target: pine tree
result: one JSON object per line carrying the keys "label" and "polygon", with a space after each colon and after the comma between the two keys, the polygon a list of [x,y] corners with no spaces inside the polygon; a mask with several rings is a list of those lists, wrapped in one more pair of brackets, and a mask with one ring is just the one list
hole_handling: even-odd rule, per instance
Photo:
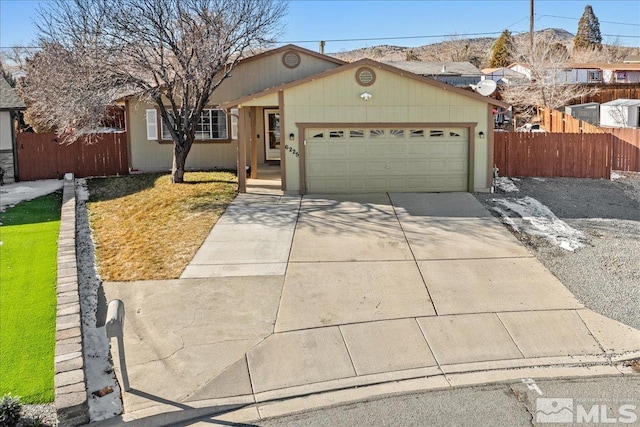
{"label": "pine tree", "polygon": [[602,38],[598,19],[594,13],[591,5],[586,5],[583,14],[579,21],[576,35],[574,39],[574,50],[600,50],[602,47]]}
{"label": "pine tree", "polygon": [[488,66],[494,68],[508,66],[512,61],[512,55],[514,48],[513,40],[510,31],[505,29],[495,43],[493,47],[493,53]]}

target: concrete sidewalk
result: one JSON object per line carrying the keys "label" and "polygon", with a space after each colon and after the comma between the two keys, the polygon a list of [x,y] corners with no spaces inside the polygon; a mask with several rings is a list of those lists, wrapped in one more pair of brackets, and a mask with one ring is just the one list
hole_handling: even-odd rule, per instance
{"label": "concrete sidewalk", "polygon": [[23,201],[31,200],[51,193],[62,189],[64,181],[60,180],[51,179],[49,180],[44,180],[23,182],[11,183],[0,186],[0,211],[4,211],[8,207],[13,206]]}
{"label": "concrete sidewalk", "polygon": [[227,418],[244,421],[374,395],[532,377],[541,378],[623,374],[618,361],[640,356],[640,332],[584,308],[471,194],[379,194],[293,198],[241,194],[227,210],[179,281],[104,284],[107,299],[122,298],[127,308],[125,339],[132,392],[124,393],[125,421],[154,415],[173,420],[200,416],[214,408],[253,405]]}

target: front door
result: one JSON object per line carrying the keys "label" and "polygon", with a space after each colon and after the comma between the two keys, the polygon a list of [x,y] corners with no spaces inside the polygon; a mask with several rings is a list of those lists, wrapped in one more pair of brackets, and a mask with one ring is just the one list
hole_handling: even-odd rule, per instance
{"label": "front door", "polygon": [[265,137],[265,156],[266,160],[280,160],[280,126],[279,109],[264,109]]}

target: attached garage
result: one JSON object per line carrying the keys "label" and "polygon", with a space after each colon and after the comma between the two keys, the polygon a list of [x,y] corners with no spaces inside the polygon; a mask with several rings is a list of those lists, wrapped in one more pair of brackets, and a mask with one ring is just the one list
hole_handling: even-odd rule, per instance
{"label": "attached garage", "polygon": [[363,123],[349,127],[305,128],[305,166],[306,190],[310,193],[394,192],[438,192],[467,191],[469,176],[469,128],[438,126],[430,126],[426,124],[397,124],[385,127]]}
{"label": "attached garage", "polygon": [[277,108],[282,141],[280,161],[283,191],[291,194],[381,192],[449,192],[488,191],[492,185],[493,165],[493,110],[495,106],[508,108],[508,104],[368,59],[363,59],[293,82],[273,88],[223,104],[224,108],[239,108],[239,167],[243,168],[247,152],[253,153],[261,135],[250,134],[262,108]]}

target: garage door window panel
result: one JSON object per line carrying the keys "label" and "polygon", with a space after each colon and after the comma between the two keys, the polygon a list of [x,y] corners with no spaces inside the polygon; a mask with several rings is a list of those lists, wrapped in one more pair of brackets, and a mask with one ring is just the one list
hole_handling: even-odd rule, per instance
{"label": "garage door window panel", "polygon": [[425,137],[425,133],[424,130],[410,130],[410,137],[413,138],[423,138]]}

